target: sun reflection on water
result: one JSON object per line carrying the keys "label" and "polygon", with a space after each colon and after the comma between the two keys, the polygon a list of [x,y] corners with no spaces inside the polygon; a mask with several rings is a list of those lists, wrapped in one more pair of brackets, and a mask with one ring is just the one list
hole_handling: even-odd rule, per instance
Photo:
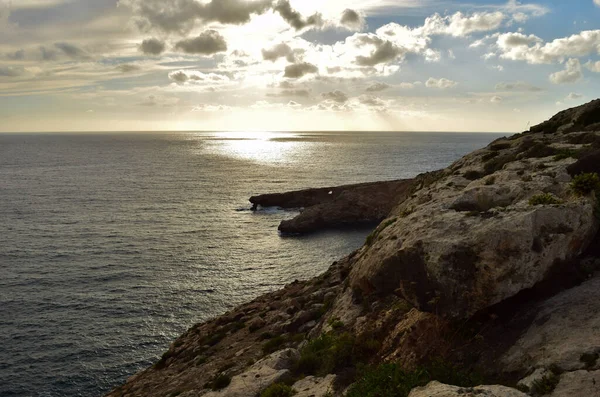
{"label": "sun reflection on water", "polygon": [[286,132],[216,132],[211,134],[208,141],[207,150],[214,154],[262,163],[269,164],[285,165],[299,161],[304,158],[308,151],[311,143],[302,141],[301,134]]}

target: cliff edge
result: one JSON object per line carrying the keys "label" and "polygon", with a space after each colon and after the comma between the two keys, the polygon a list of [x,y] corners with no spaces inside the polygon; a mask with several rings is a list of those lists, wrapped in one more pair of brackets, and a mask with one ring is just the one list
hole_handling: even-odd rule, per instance
{"label": "cliff edge", "polygon": [[175,341],[159,362],[129,379],[107,396],[262,396],[333,396],[364,397],[479,396],[513,397],[534,396],[600,396],[600,220],[600,100],[564,112],[522,134],[498,140],[466,156],[440,172],[417,176],[389,206],[390,210],[362,248],[332,265],[325,274],[304,282],[295,282],[206,323],[197,325]]}

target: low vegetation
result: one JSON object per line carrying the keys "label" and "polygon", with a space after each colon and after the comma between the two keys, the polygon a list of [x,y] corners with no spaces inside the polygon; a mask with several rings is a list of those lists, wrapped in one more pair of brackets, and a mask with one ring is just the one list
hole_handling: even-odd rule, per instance
{"label": "low vegetation", "polygon": [[212,390],[220,390],[228,386],[231,382],[231,378],[228,374],[221,373],[215,377],[211,383],[210,386]]}
{"label": "low vegetation", "polygon": [[347,393],[347,397],[378,397],[382,396],[391,397],[407,397],[413,388],[423,386],[434,380],[444,383],[464,387],[471,387],[485,383],[481,376],[471,371],[462,370],[453,365],[446,363],[441,360],[436,360],[430,364],[412,371],[407,371],[397,364],[392,364],[388,363],[369,368],[363,368],[360,380],[353,385]]}
{"label": "low vegetation", "polygon": [[551,394],[554,390],[558,384],[560,380],[559,376],[552,372],[541,379],[534,381],[530,390],[530,394],[534,396],[543,396]]}
{"label": "low vegetation", "polygon": [[289,386],[281,383],[277,383],[270,386],[261,393],[259,397],[290,397],[295,395],[296,391]]}
{"label": "low vegetation", "polygon": [[370,234],[369,234],[366,239],[366,243],[369,247],[370,246],[374,243],[381,233],[382,232],[397,221],[397,218],[393,218],[386,221],[382,224]]}
{"label": "low vegetation", "polygon": [[572,190],[578,195],[583,196],[587,195],[595,191],[600,191],[600,176],[596,173],[584,173],[574,177],[571,186]]}
{"label": "low vegetation", "polygon": [[545,205],[553,205],[562,204],[562,201],[558,198],[552,194],[548,193],[544,193],[546,194],[541,194],[533,196],[529,201],[530,206]]}
{"label": "low vegetation", "polygon": [[575,150],[571,149],[561,149],[554,157],[554,161],[558,161],[569,158],[577,158],[578,154],[579,153]]}

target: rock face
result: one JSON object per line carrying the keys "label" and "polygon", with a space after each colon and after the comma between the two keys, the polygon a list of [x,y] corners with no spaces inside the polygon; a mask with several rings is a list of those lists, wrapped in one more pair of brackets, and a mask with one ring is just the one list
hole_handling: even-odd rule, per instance
{"label": "rock face", "polygon": [[386,217],[397,202],[403,200],[409,193],[413,185],[412,180],[397,180],[399,181],[380,182],[315,189],[310,189],[292,192],[256,196],[249,198],[254,208],[275,206],[283,208],[305,208],[300,214],[291,220],[283,220],[278,229],[283,233],[307,233],[329,228],[341,228],[360,225],[376,224]]}
{"label": "rock face", "polygon": [[[499,140],[464,157],[443,171],[418,176],[415,180],[352,186],[336,191],[330,188],[253,198],[253,204],[307,207],[293,229],[307,231],[361,217],[361,197],[378,196],[377,217],[388,216],[369,236],[364,247],[332,265],[326,273],[309,281],[296,282],[203,324],[196,325],[178,339],[154,366],[141,372],[110,393],[109,397],[208,396],[256,396],[273,382],[288,381],[301,397],[342,396],[363,364],[373,369],[385,361],[409,375],[429,376],[412,385],[443,378],[466,384],[463,373],[481,373],[493,380],[484,383],[514,385],[534,396],[600,396],[600,237],[599,230],[600,204],[595,185],[577,189],[573,181],[580,173],[599,172],[600,156],[600,100],[578,108],[570,109],[528,132]],[[433,382],[412,391],[409,397],[523,397],[527,395],[514,388],[499,386],[459,387]],[[331,364],[327,370],[305,378],[301,368],[316,367],[321,359]],[[426,369],[441,359],[446,373],[436,378]],[[230,385],[216,384],[219,378],[231,379]],[[395,378],[384,372],[380,382]],[[346,207],[348,214],[337,213]]]}
{"label": "rock face", "polygon": [[473,388],[464,388],[442,384],[434,381],[428,384],[427,386],[414,389],[409,395],[409,397],[527,397],[527,395],[515,389],[502,386],[481,386]]}
{"label": "rock face", "polygon": [[274,353],[259,361],[244,372],[233,377],[229,386],[221,390],[210,392],[203,395],[206,397],[241,397],[254,396],[259,394],[265,389],[272,384],[281,382],[290,378],[290,369],[299,357],[298,351],[294,349],[285,349]]}
{"label": "rock face", "polygon": [[563,371],[573,371],[596,366],[589,362],[582,361],[582,357],[593,357],[600,352],[600,318],[598,311],[600,304],[600,278],[595,278],[579,286],[561,293],[550,299],[534,307],[531,311],[537,313],[533,322],[512,347],[501,359],[503,367],[508,371],[530,371],[541,368],[549,369],[555,367],[559,368]]}
{"label": "rock face", "polygon": [[[553,270],[565,266],[588,246],[598,229],[598,219],[594,216],[597,201],[594,195],[578,195],[571,191],[568,167],[577,163],[576,159],[555,154],[590,150],[582,145],[568,143],[574,135],[548,135],[541,132],[500,140],[463,158],[444,171],[436,181],[418,191],[396,208],[377,230],[370,246],[365,247],[351,273],[351,285],[364,295],[384,295],[397,293],[422,310],[439,313],[451,317],[469,317],[479,311],[504,300],[542,281]],[[541,202],[530,201],[536,199],[547,199]]]}

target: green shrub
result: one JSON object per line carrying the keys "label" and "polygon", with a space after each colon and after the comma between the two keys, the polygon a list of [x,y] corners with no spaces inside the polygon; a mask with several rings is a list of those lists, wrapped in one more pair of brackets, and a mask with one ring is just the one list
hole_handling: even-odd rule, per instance
{"label": "green shrub", "polygon": [[338,333],[335,331],[330,331],[311,341],[302,349],[300,358],[295,369],[297,374],[322,376],[332,373],[340,369],[348,367],[354,367],[364,362],[379,349],[379,342],[373,339],[368,339],[358,338],[349,333]]}
{"label": "green shrub", "polygon": [[553,205],[562,204],[562,201],[555,196],[549,193],[544,193],[546,194],[540,194],[532,197],[529,201],[529,205],[533,206],[542,205]]}
{"label": "green shrub", "polygon": [[468,171],[463,175],[464,177],[465,178],[469,180],[476,180],[481,178],[484,176],[481,172],[473,170],[469,171]]}
{"label": "green shrub", "polygon": [[431,381],[436,380],[443,383],[464,387],[470,387],[485,383],[482,378],[477,374],[471,371],[465,371],[460,369],[453,365],[446,363],[441,360],[436,360],[430,364],[413,371],[407,371],[403,369],[397,364],[382,364],[377,367],[364,369],[362,377],[348,390],[347,397],[407,397],[413,388],[425,385]]}
{"label": "green shrub", "polygon": [[553,373],[549,373],[551,374],[545,376],[541,379],[533,382],[530,391],[533,396],[544,396],[552,393],[558,384],[560,380],[559,376]]}
{"label": "green shrub", "polygon": [[220,390],[228,386],[231,382],[231,378],[228,374],[221,373],[215,377],[211,383],[211,389],[217,391],[215,390]]}
{"label": "green shrub", "polygon": [[569,158],[577,158],[578,152],[574,150],[570,149],[561,149],[554,157],[554,161],[558,161]]}
{"label": "green shrub", "polygon": [[594,191],[600,190],[600,178],[597,173],[584,173],[574,177],[572,182],[571,187],[576,194],[581,195],[587,195]]}
{"label": "green shrub", "polygon": [[290,397],[296,394],[296,391],[289,386],[281,383],[277,383],[271,385],[260,394],[260,397]]}
{"label": "green shrub", "polygon": [[274,352],[280,349],[287,341],[283,336],[276,336],[264,344],[262,349],[264,354],[269,354]]}

